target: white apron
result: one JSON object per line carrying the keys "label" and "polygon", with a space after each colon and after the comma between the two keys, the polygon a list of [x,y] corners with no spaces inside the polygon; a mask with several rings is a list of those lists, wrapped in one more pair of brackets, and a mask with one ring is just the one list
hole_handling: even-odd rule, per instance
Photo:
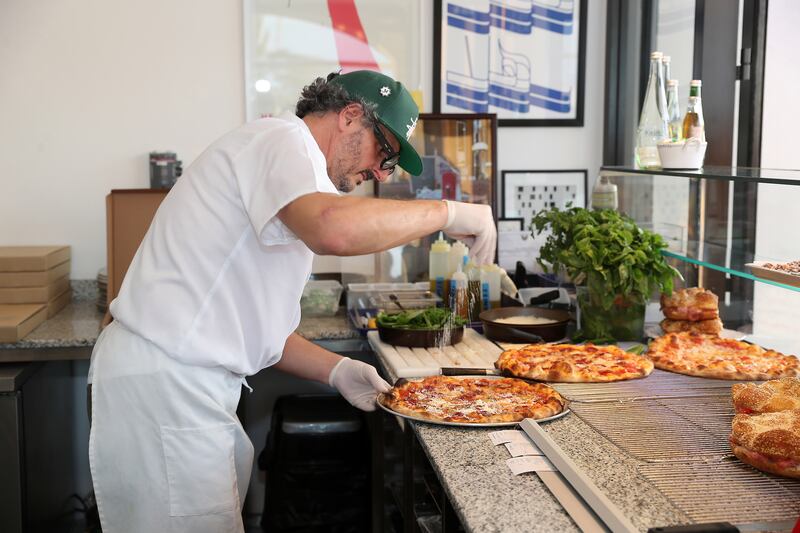
{"label": "white apron", "polygon": [[189,366],[169,357],[155,345],[113,322],[102,332],[93,351],[89,377],[91,384],[92,418],[89,447],[91,472],[103,533],[128,532],[243,532],[241,509],[249,482],[253,458],[253,446],[236,416],[243,378],[221,367]]}

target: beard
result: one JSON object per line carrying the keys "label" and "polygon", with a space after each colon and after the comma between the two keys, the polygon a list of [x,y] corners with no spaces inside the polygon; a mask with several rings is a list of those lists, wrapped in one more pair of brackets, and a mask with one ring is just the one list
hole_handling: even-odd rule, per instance
{"label": "beard", "polygon": [[371,179],[366,174],[372,175],[372,171],[359,171],[358,167],[362,152],[361,147],[365,130],[360,130],[351,134],[344,139],[340,149],[334,158],[331,165],[330,175],[333,183],[339,191],[347,193],[352,191],[355,187],[355,182],[349,177],[362,173],[366,179]]}

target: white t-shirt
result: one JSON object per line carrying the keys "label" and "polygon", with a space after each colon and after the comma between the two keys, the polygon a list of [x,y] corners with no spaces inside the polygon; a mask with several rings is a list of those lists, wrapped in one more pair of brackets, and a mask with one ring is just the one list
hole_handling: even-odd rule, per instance
{"label": "white t-shirt", "polygon": [[126,328],[156,344],[169,355],[188,364],[224,367],[239,375],[251,375],[279,360],[287,337],[297,328],[300,318],[300,296],[311,271],[313,253],[276,216],[280,209],[298,197],[315,192],[339,194],[327,175],[325,158],[304,122],[289,112],[279,117],[257,120],[234,130],[210,146],[190,165],[162,203],[129,268],[117,298],[110,305],[111,314]]}

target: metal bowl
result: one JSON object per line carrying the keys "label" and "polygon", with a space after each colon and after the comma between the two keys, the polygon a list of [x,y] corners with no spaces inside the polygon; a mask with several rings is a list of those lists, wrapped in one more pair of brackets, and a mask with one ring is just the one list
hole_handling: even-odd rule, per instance
{"label": "metal bowl", "polygon": [[[512,307],[502,307],[481,312],[479,317],[483,324],[484,334],[489,339],[502,342],[523,343],[537,342],[536,336],[540,337],[541,341],[548,342],[556,341],[565,338],[570,316],[568,312],[564,310],[536,308]],[[532,316],[546,318],[557,321],[549,324],[508,324],[496,322],[498,319],[507,318],[516,316]]]}
{"label": "metal bowl", "polygon": [[449,335],[446,334],[444,329],[407,329],[386,327],[378,324],[378,330],[381,341],[390,345],[410,347],[420,347],[425,348],[450,345],[460,343],[464,334],[464,326],[454,327],[449,329]]}

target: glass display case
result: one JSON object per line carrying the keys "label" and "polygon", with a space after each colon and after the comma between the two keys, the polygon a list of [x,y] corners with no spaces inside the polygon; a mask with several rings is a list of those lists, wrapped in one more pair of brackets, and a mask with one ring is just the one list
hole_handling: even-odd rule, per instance
{"label": "glass display case", "polygon": [[[495,114],[421,114],[409,141],[419,153],[423,162],[423,170],[419,176],[413,176],[398,167],[386,181],[375,184],[375,195],[380,198],[399,199],[418,199],[451,200],[496,206],[497,185],[496,144],[497,121]],[[412,282],[428,280],[428,253],[431,243],[438,235],[432,235],[376,255],[376,279],[386,282]]]}
{"label": "glass display case", "polygon": [[619,192],[619,210],[629,215],[644,227],[662,235],[670,245],[663,253],[684,277],[683,287],[700,286],[710,289],[720,297],[720,316],[728,333],[786,353],[800,354],[800,336],[794,330],[800,322],[800,270],[797,262],[800,258],[796,202],[800,195],[800,171],[776,169],[708,166],[700,170],[647,170],[625,167],[607,166],[601,168],[601,174],[617,185]]}

